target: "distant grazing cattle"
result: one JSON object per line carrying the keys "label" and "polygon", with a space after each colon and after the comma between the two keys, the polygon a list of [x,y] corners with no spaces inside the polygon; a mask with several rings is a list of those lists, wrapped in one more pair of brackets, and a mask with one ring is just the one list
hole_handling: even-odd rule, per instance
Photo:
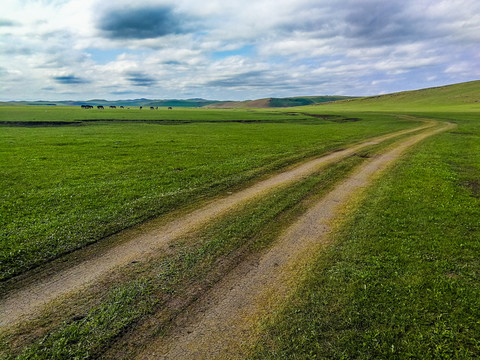
{"label": "distant grazing cattle", "polygon": [[152,106],[149,108],[152,110],[154,110],[154,107]]}
{"label": "distant grazing cattle", "polygon": [[91,109],[94,107],[91,105],[81,105],[81,108],[84,109]]}
{"label": "distant grazing cattle", "polygon": [[100,105],[96,107],[98,108],[96,109],[104,109],[104,106]]}
{"label": "distant grazing cattle", "polygon": [[116,106],[109,106],[110,108],[115,109],[116,109]]}
{"label": "distant grazing cattle", "polygon": [[154,108],[156,109],[157,110],[158,110],[158,106]]}
{"label": "distant grazing cattle", "polygon": [[124,109],[124,106],[120,106],[120,109]]}
{"label": "distant grazing cattle", "polygon": [[168,107],[168,110],[172,110],[172,107]]}
{"label": "distant grazing cattle", "polygon": [[140,108],[139,106],[140,110],[144,107],[140,106]]}

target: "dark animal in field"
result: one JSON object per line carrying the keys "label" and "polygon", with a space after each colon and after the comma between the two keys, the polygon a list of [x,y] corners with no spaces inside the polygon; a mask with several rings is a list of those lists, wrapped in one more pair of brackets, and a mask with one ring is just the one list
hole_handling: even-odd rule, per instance
{"label": "dark animal in field", "polygon": [[172,107],[168,107],[168,110],[172,110],[173,108]]}
{"label": "dark animal in field", "polygon": [[124,106],[120,106],[120,109],[124,109]]}
{"label": "dark animal in field", "polygon": [[156,109],[157,110],[158,110],[158,106],[154,108]]}
{"label": "dark animal in field", "polygon": [[115,109],[117,107],[115,106],[109,106],[110,108]]}
{"label": "dark animal in field", "polygon": [[140,106],[140,108],[139,106],[140,110],[144,107]]}
{"label": "dark animal in field", "polygon": [[81,108],[84,109],[91,109],[94,107],[91,105],[81,105]]}
{"label": "dark animal in field", "polygon": [[104,106],[100,105],[96,107],[98,108],[96,109],[104,109]]}
{"label": "dark animal in field", "polygon": [[154,110],[154,107],[150,107],[151,110]]}

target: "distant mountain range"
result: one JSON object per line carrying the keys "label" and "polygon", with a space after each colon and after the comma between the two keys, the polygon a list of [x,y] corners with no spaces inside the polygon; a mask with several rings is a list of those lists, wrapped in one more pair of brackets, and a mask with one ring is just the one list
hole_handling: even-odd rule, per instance
{"label": "distant mountain range", "polygon": [[111,100],[98,99],[94,99],[83,101],[74,100],[64,101],[22,101],[0,102],[1,105],[39,105],[62,106],[72,106],[91,105],[95,106],[99,105],[106,106],[125,106],[134,107],[139,106],[148,107],[152,106],[157,107],[201,107],[217,103],[223,103],[220,101],[216,101],[201,99],[177,99],[157,100],[142,98],[141,99],[119,100],[109,101]]}
{"label": "distant mountain range", "polygon": [[149,107],[197,107],[220,108],[272,108],[311,105],[339,100],[349,99],[352,97],[336,96],[312,96],[310,97],[269,98],[256,100],[238,101],[225,101],[207,100],[199,98],[189,99],[175,99],[157,100],[141,98],[142,99],[120,100],[111,101],[102,99],[95,99],[84,101],[20,101],[0,102],[0,105],[33,105],[56,106],[71,106],[90,105],[138,107],[138,106]]}

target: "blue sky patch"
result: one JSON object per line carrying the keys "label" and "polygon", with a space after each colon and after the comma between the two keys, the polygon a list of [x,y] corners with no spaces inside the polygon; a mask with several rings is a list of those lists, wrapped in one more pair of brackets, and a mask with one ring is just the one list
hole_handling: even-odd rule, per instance
{"label": "blue sky patch", "polygon": [[93,48],[91,49],[87,49],[86,51],[90,56],[90,57],[95,63],[103,65],[116,60],[118,56],[124,53],[131,53],[131,51],[127,49],[119,48],[121,49],[97,49]]}
{"label": "blue sky patch", "polygon": [[213,60],[220,60],[228,57],[235,56],[251,57],[252,56],[256,53],[254,45],[247,45],[240,48],[232,50],[215,52],[212,55]]}

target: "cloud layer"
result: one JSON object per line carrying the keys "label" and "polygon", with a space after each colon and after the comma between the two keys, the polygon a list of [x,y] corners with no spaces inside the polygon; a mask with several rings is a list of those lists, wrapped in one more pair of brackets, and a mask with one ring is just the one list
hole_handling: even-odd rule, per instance
{"label": "cloud layer", "polygon": [[476,0],[414,0],[347,0],[340,2],[324,0],[258,0],[254,2],[209,0],[201,2],[190,0],[152,0],[104,2],[97,0],[29,0],[6,0],[0,20],[0,75],[0,100],[26,99],[107,98],[141,97],[164,98],[199,97],[235,100],[274,96],[315,95],[329,94],[366,95],[404,90],[478,79],[480,75],[480,3]]}
{"label": "cloud layer", "polygon": [[69,75],[67,76],[57,76],[53,78],[53,80],[60,84],[70,85],[79,84],[84,84],[90,82],[88,81],[83,79],[75,76],[73,75]]}
{"label": "cloud layer", "polygon": [[140,5],[135,7],[116,8],[104,13],[98,23],[99,28],[104,31],[104,35],[112,39],[152,39],[170,35],[180,34],[188,32],[187,28],[188,20],[180,14],[176,14],[173,7],[162,5],[153,6],[153,5],[144,6]]}

